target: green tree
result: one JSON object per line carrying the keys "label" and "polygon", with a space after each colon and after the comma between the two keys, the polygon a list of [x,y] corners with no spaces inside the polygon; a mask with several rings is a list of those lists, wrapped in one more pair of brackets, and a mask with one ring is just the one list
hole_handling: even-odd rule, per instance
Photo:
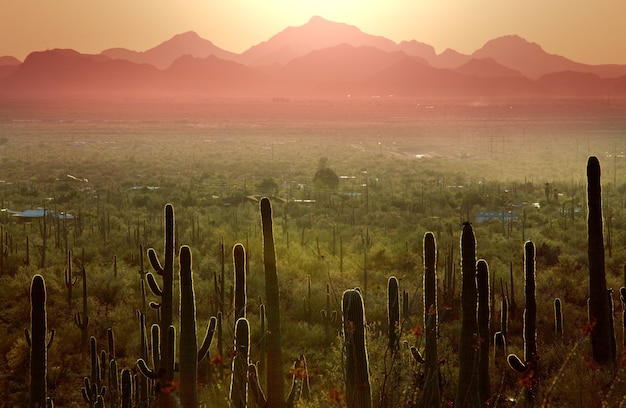
{"label": "green tree", "polygon": [[278,190],[278,185],[276,182],[273,178],[264,178],[262,181],[257,184],[257,187],[259,191],[260,192],[264,195],[269,196],[274,196],[277,194]]}
{"label": "green tree", "polygon": [[314,185],[317,187],[335,189],[338,187],[339,182],[339,178],[335,171],[328,167],[327,166],[327,159],[321,158],[318,165],[318,169],[315,174],[313,180]]}

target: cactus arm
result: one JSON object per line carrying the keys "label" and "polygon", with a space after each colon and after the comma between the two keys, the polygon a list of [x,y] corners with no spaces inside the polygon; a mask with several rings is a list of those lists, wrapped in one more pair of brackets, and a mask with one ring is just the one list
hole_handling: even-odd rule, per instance
{"label": "cactus arm", "polygon": [[158,372],[149,368],[145,360],[141,358],[139,358],[136,362],[137,365],[141,373],[146,377],[153,380],[157,380],[160,376]]}
{"label": "cactus arm", "polygon": [[201,346],[198,352],[197,360],[200,361],[207,355],[214,336],[215,331],[217,323],[217,318],[214,316],[212,316],[207,327],[207,330],[205,335]]}
{"label": "cactus arm", "polygon": [[426,362],[425,360],[419,351],[415,346],[411,346],[410,349],[411,354],[413,358],[417,363],[421,364],[425,364]]}
{"label": "cactus arm", "polygon": [[148,252],[148,255],[149,261],[152,267],[157,274],[162,275],[164,270],[157,256],[156,252],[153,248],[149,248],[147,254]]}
{"label": "cactus arm", "polygon": [[259,383],[257,368],[254,364],[248,364],[248,381],[252,395],[258,408],[266,408],[267,404],[267,399],[262,390]]}
{"label": "cactus arm", "polygon": [[507,361],[510,367],[517,372],[521,374],[525,373],[528,368],[528,367],[517,355],[513,354],[509,354],[507,358]]}
{"label": "cactus arm", "polygon": [[156,281],[156,280],[153,274],[151,273],[146,273],[146,276],[148,283],[150,289],[155,296],[160,297],[164,294]]}

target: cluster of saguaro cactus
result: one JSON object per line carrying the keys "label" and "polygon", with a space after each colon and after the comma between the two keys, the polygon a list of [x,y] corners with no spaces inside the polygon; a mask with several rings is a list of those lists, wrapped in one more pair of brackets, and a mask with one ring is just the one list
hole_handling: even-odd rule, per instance
{"label": "cluster of saguaro cactus", "polygon": [[99,355],[97,349],[97,343],[96,338],[92,336],[90,339],[90,350],[91,372],[90,376],[84,378],[84,387],[81,389],[82,395],[86,403],[88,403],[90,407],[104,407],[104,398],[108,389],[104,384],[102,372],[100,365]]}

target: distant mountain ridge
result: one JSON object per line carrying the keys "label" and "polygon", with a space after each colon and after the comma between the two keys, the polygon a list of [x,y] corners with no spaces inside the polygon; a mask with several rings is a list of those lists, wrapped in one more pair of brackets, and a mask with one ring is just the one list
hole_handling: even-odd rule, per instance
{"label": "distant mountain ridge", "polygon": [[236,54],[222,49],[192,32],[180,34],[146,51],[134,51],[121,48],[111,48],[94,55],[82,54],[76,51],[55,49],[30,53],[22,64],[12,57],[0,57],[0,95],[74,94],[183,95],[326,97],[389,95],[412,97],[500,98],[505,97],[577,97],[626,96],[626,65],[587,65],[545,52],[540,46],[515,35],[505,36],[491,40],[469,56],[450,50],[437,54],[432,46],[414,40],[396,43],[384,37],[367,34],[354,26],[313,17],[304,25],[286,29],[240,54]]}

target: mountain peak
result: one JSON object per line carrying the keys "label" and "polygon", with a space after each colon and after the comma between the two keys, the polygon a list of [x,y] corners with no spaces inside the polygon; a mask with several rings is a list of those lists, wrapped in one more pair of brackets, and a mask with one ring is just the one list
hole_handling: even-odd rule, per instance
{"label": "mountain peak", "polygon": [[[250,48],[242,54],[242,62],[253,65],[269,65],[277,63],[283,64],[296,57],[303,56],[313,51],[346,43],[356,47],[361,46],[372,46],[388,52],[397,50],[397,43],[383,37],[364,33],[358,27],[344,23],[329,21],[320,16],[312,16],[308,22],[300,26],[291,26],[280,32],[269,39]],[[286,56],[289,58],[281,58],[271,57],[280,55]],[[284,52],[289,49],[289,53]]]}

